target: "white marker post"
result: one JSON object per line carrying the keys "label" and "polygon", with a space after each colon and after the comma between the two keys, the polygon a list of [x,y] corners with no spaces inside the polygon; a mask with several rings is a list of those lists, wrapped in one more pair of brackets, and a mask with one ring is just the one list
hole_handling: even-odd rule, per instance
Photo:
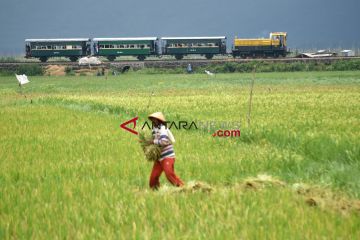
{"label": "white marker post", "polygon": [[205,73],[210,76],[214,76],[215,74],[209,71],[205,70]]}
{"label": "white marker post", "polygon": [[[22,85],[24,85],[30,82],[25,74],[21,75],[19,75],[15,74],[19,84],[21,94],[26,98],[27,98],[25,94],[23,94],[22,87]],[[32,99],[31,102],[32,104]]]}

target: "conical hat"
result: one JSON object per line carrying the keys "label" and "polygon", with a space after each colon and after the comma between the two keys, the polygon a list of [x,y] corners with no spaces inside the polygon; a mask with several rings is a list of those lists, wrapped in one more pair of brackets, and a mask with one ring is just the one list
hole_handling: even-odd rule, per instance
{"label": "conical hat", "polygon": [[150,119],[150,118],[154,118],[159,120],[163,122],[166,122],[164,115],[160,112],[156,112],[151,114],[147,117]]}

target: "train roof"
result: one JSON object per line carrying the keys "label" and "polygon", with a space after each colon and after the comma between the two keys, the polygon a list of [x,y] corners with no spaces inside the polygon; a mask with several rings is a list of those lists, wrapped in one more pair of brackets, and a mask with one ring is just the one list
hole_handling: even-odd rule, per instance
{"label": "train roof", "polygon": [[163,37],[160,39],[167,40],[199,40],[216,39],[226,39],[226,36],[207,36],[202,37]]}
{"label": "train roof", "polygon": [[132,38],[93,38],[93,41],[128,41],[135,40],[142,41],[140,40],[149,41],[154,41],[158,39],[157,37],[134,37]]}
{"label": "train roof", "polygon": [[59,38],[57,39],[25,39],[25,42],[73,42],[88,41],[91,39],[89,38]]}

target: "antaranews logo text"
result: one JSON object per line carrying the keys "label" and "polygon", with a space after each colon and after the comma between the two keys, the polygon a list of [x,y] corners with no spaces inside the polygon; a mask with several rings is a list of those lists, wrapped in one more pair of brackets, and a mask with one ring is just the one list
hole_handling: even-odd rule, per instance
{"label": "antaranews logo text", "polygon": [[[241,133],[240,128],[240,122],[233,122],[221,121],[223,122],[215,121],[168,121],[164,123],[165,127],[170,129],[185,130],[197,130],[199,129],[206,130],[209,132],[213,132],[212,137],[240,137]],[[133,134],[138,135],[138,132],[134,129],[136,128],[139,117],[136,117],[127,121],[126,121],[120,125],[121,128]],[[152,122],[145,121],[141,126],[142,130],[146,128],[150,130],[154,127]],[[128,127],[131,123],[133,127]]]}

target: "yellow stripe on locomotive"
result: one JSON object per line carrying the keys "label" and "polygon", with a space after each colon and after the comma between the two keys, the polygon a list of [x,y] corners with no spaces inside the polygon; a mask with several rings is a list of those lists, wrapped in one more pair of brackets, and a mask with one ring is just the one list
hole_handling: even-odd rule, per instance
{"label": "yellow stripe on locomotive", "polygon": [[286,45],[286,41],[287,33],[283,32],[274,32],[270,34],[270,38],[266,39],[241,39],[235,38],[234,41],[234,45],[235,47],[246,46],[280,46],[280,45],[285,47]]}

